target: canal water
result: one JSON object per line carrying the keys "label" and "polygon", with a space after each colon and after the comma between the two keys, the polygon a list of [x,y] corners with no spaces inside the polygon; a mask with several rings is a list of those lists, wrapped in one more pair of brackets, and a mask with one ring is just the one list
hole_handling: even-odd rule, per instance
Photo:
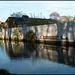
{"label": "canal water", "polygon": [[0,69],[4,69],[9,71],[10,73],[15,74],[13,73],[18,74],[75,74],[75,49],[74,47],[70,47],[56,46],[51,45],[39,44],[28,43],[22,42],[14,42],[4,41],[0,41]]}

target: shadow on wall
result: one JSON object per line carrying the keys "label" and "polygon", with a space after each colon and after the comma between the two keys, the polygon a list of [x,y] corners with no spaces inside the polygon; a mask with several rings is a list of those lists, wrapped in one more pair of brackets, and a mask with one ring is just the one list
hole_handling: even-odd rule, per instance
{"label": "shadow on wall", "polygon": [[[68,23],[57,23],[57,24],[50,24],[50,25],[27,26],[27,25],[25,27],[22,27],[22,29],[20,30],[22,32],[21,34],[23,34],[23,40],[25,37],[26,32],[28,32],[30,28],[30,30],[34,31],[35,30],[35,34],[37,35],[37,38],[35,39],[40,40],[40,36],[43,36],[43,39],[42,39],[44,41],[45,44],[48,41],[49,43],[50,39],[53,39],[53,42],[52,43],[54,42],[55,39],[56,39],[56,41],[60,42],[60,44],[62,44],[62,41],[65,41],[66,45],[69,45],[69,42],[75,42],[75,22],[68,22]],[[11,27],[10,32],[9,32],[9,29],[8,32],[9,32],[8,34],[9,34],[9,36],[11,36],[12,33],[11,31],[12,28]],[[5,37],[4,38],[6,38],[6,29],[5,29]],[[57,43],[54,43],[57,44]],[[9,33],[10,33],[10,34]],[[10,38],[10,37],[9,37]]]}
{"label": "shadow on wall", "polygon": [[[74,44],[75,41],[75,22],[68,22],[68,23],[57,23],[58,24],[44,25],[44,26],[41,26],[39,27],[37,26],[35,27],[35,30],[36,30],[36,35],[37,35],[37,38],[40,35],[40,36],[43,36],[43,38],[41,39],[41,42],[44,42],[44,43],[49,43],[50,40],[52,41],[53,40],[53,42],[52,43],[54,43],[54,44],[58,44],[59,43],[61,45],[61,44],[66,44],[66,47],[68,45]],[[56,41],[58,41],[58,42],[54,42],[54,40],[56,39]],[[53,39],[51,40],[52,37],[53,37]],[[44,37],[46,37],[44,38]],[[54,38],[56,38],[54,39]],[[40,37],[39,37],[40,38]],[[51,42],[50,43],[51,43]]]}
{"label": "shadow on wall", "polygon": [[5,28],[4,29],[4,40],[9,40],[10,42],[12,33],[12,28],[7,28],[9,29]]}
{"label": "shadow on wall", "polygon": [[[57,37],[58,35],[61,39],[62,40],[66,40],[65,43],[66,41],[66,45],[68,45],[70,41],[71,43],[72,41],[75,42],[75,22],[70,22],[66,23],[61,23],[57,24]],[[61,40],[61,42],[62,42],[62,41]]]}
{"label": "shadow on wall", "polygon": [[58,29],[57,35],[59,35],[66,38],[66,36],[68,40],[74,40],[75,42],[75,33],[74,35],[75,31],[75,28],[74,30],[75,26],[75,22],[67,22],[69,23],[65,23],[61,24],[62,23],[58,24],[57,25],[57,29],[58,27],[57,31]]}

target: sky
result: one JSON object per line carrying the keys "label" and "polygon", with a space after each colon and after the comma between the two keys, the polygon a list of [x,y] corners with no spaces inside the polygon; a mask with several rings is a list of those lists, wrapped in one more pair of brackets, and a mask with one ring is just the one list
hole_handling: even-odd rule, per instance
{"label": "sky", "polygon": [[43,18],[49,18],[49,16],[52,12],[56,12],[60,14],[60,16],[65,16],[63,15],[70,16],[68,15],[73,16],[75,15],[75,1],[0,1],[0,21],[5,22],[6,20],[10,15],[11,14],[14,12],[14,13],[17,12],[21,12],[22,10],[22,12],[30,17],[32,16],[29,14],[32,14],[38,17],[41,16]]}

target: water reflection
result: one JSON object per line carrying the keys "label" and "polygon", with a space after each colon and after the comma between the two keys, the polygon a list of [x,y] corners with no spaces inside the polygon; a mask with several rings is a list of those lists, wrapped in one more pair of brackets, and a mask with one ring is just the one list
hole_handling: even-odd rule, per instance
{"label": "water reflection", "polygon": [[[33,42],[32,44],[30,43],[16,42],[18,41],[13,42],[9,41],[11,42],[7,41],[0,41],[0,44],[3,48],[5,48],[7,54],[10,58],[11,59],[18,59],[25,58],[29,58],[31,55],[36,49],[34,48],[37,46],[33,45]],[[2,44],[3,45],[1,45],[1,44]]]}
{"label": "water reflection", "polygon": [[0,44],[1,48],[5,48],[3,49],[7,52],[6,53],[10,58],[11,59],[15,60],[13,59],[19,59],[19,60],[23,58],[27,58],[34,57],[42,59],[44,59],[56,62],[68,65],[75,67],[75,48],[73,47],[68,47],[56,46],[50,45],[38,44],[28,43],[18,42],[0,41]]}

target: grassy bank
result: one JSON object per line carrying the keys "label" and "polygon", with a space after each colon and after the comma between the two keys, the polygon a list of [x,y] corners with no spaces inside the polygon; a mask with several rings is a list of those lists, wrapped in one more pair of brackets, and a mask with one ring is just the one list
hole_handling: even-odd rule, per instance
{"label": "grassy bank", "polygon": [[75,47],[75,42],[71,42],[61,41],[47,41],[41,40],[37,40],[36,43],[47,44],[55,45],[62,46],[68,46]]}
{"label": "grassy bank", "polygon": [[25,40],[21,39],[10,39],[12,40],[0,38],[0,40],[5,40],[12,41],[16,41],[21,42],[19,41],[24,42],[32,42],[38,44],[48,44],[52,45],[65,46],[70,46],[75,47],[75,42],[71,42],[61,41],[50,41],[38,40],[29,40],[23,39]]}

